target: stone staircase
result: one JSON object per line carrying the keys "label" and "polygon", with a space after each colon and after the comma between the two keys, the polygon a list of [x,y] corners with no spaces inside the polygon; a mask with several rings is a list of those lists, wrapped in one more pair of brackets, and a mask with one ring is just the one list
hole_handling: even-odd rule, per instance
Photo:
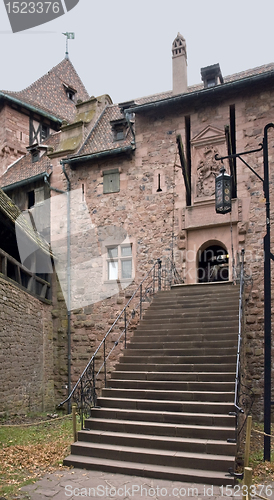
{"label": "stone staircase", "polygon": [[228,414],[234,411],[234,389],[237,345],[239,288],[229,283],[210,284],[174,286],[171,291],[162,291],[157,294],[116,367],[106,388],[97,402],[98,406],[92,410],[91,418],[85,420],[85,429],[78,433],[78,441],[71,446],[71,455],[64,460],[64,465],[148,477],[218,485],[233,484],[233,479],[228,473],[229,468],[234,469],[236,445],[226,440],[235,439],[235,417]]}

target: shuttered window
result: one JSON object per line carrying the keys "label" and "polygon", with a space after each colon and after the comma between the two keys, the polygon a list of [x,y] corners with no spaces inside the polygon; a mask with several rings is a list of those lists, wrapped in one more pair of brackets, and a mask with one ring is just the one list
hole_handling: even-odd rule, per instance
{"label": "shuttered window", "polygon": [[118,169],[114,169],[116,170],[111,170],[103,172],[103,194],[119,192],[120,190],[120,174]]}

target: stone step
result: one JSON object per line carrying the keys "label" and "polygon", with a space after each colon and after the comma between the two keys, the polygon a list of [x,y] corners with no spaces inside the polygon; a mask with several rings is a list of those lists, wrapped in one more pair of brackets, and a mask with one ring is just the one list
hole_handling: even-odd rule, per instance
{"label": "stone step", "polygon": [[239,287],[228,287],[225,289],[218,288],[217,286],[214,288],[207,287],[207,289],[203,288],[197,286],[196,288],[191,287],[191,288],[187,287],[179,289],[174,287],[171,288],[171,290],[159,290],[155,296],[155,300],[158,300],[160,296],[168,299],[176,297],[190,297],[194,298],[199,297],[203,298],[208,297],[215,297],[213,298],[232,296],[239,297]]}
{"label": "stone step", "polygon": [[160,436],[131,433],[115,431],[109,431],[97,430],[93,428],[87,430],[78,431],[78,441],[82,442],[107,444],[119,446],[135,447],[147,449],[164,450],[172,450],[176,452],[189,452],[203,454],[226,455],[235,456],[235,449],[236,445],[225,440],[214,440],[208,439],[180,437],[173,436],[171,441],[170,436]]}
{"label": "stone step", "polygon": [[234,466],[235,458],[231,456],[176,451],[151,449],[141,448],[143,447],[119,446],[110,444],[82,442],[79,441],[71,445],[71,455],[90,456],[128,462],[134,462],[146,464],[153,464],[165,466],[167,464],[172,467],[188,467],[190,463],[192,468],[213,471],[223,472]]}
{"label": "stone step", "polygon": [[167,303],[172,302],[182,301],[182,300],[203,303],[207,298],[209,304],[214,302],[223,303],[226,299],[231,300],[236,302],[239,297],[239,290],[237,294],[234,290],[219,291],[216,292],[208,290],[207,293],[198,290],[189,292],[183,291],[176,291],[172,290],[169,294],[169,292],[161,291],[157,293],[153,301],[155,304],[159,301],[163,301]]}
{"label": "stone step", "polygon": [[160,410],[145,410],[129,409],[109,407],[97,407],[91,409],[91,418],[96,418],[125,420],[145,422],[149,422],[167,423],[174,425],[187,425],[227,427],[235,428],[235,416],[229,415],[229,411],[223,414],[203,413],[198,414],[184,411],[184,412]]}
{"label": "stone step", "polygon": [[229,402],[233,401],[234,395],[234,391],[228,392],[209,392],[208,390],[204,391],[179,391],[171,390],[167,391],[158,389],[151,390],[147,389],[105,388],[102,392],[102,396],[105,398],[123,398],[152,400],[171,401],[173,402],[178,401],[186,401]]}
{"label": "stone step", "polygon": [[208,295],[182,295],[171,293],[170,295],[165,297],[161,294],[157,294],[154,298],[151,304],[154,307],[156,307],[160,304],[164,304],[168,308],[170,305],[171,309],[174,305],[176,306],[179,304],[189,304],[193,307],[209,308],[217,306],[217,307],[221,306],[224,310],[226,303],[233,306],[237,309],[239,305],[239,295],[231,294]]}
{"label": "stone step", "polygon": [[209,382],[235,382],[235,365],[232,370],[219,373],[220,372],[211,372],[210,370],[207,372],[198,372],[193,370],[192,372],[187,371],[183,372],[176,372],[172,371],[160,372],[142,370],[138,371],[130,370],[122,370],[118,369],[112,372],[111,380],[118,379],[144,380],[153,381],[170,381]]}
{"label": "stone step", "polygon": [[100,396],[97,400],[97,406],[104,408],[119,408],[119,409],[155,411],[195,413],[199,414],[203,413],[222,414],[226,415],[230,412],[234,411],[233,398],[231,398],[231,402],[186,401],[182,401],[147,399],[139,399],[115,397],[106,397]]}
{"label": "stone step", "polygon": [[72,445],[72,454],[64,461],[65,465],[157,478],[196,482],[213,485],[233,484],[233,478],[226,475],[229,468],[234,469],[235,445],[226,441],[235,438],[235,416],[229,413],[234,411],[234,399],[238,322],[238,304],[239,288],[227,283],[192,286],[186,285],[173,287],[170,292],[163,291],[157,294],[150,308],[146,309],[142,320],[131,338],[102,394],[97,400],[97,406],[91,409],[91,415],[85,422],[85,430],[79,432],[77,442]]}
{"label": "stone step", "polygon": [[143,319],[148,320],[162,319],[165,321],[174,320],[178,320],[193,319],[198,318],[202,320],[214,320],[216,319],[223,320],[224,316],[226,321],[237,318],[237,316],[235,313],[235,308],[232,307],[229,309],[223,307],[216,310],[205,310],[203,307],[202,311],[198,306],[197,309],[191,309],[187,307],[174,308],[170,309],[158,307],[160,308],[156,310],[150,308],[146,310]]}
{"label": "stone step", "polygon": [[140,371],[163,372],[167,371],[170,372],[175,371],[182,372],[190,372],[194,371],[205,372],[214,372],[219,373],[222,371],[227,372],[231,372],[235,371],[235,363],[222,363],[220,357],[220,364],[202,363],[198,364],[198,363],[172,364],[143,363],[129,363],[119,362],[116,368],[120,371]]}
{"label": "stone step", "polygon": [[199,331],[195,329],[188,328],[186,333],[179,329],[175,330],[170,334],[167,328],[166,331],[152,330],[146,330],[140,328],[134,332],[134,336],[132,337],[128,347],[130,347],[136,343],[145,342],[149,341],[154,343],[153,341],[154,337],[156,342],[164,342],[168,343],[173,342],[187,342],[202,343],[209,341],[210,342],[220,343],[221,346],[223,341],[233,341],[235,345],[237,341],[237,334],[235,328],[221,332],[219,328],[217,329],[211,329]]}
{"label": "stone step", "polygon": [[201,330],[207,328],[211,330],[213,328],[229,329],[234,328],[238,329],[238,320],[235,316],[235,319],[230,319],[228,323],[224,320],[224,316],[220,317],[207,318],[197,319],[197,317],[190,318],[174,319],[170,317],[163,321],[159,318],[155,318],[155,320],[147,320],[145,317],[142,321],[142,324],[138,327],[138,331],[141,329],[147,329],[149,330],[157,328],[159,330],[165,329],[167,328],[171,330],[178,329],[183,331],[191,327],[191,329],[195,328]]}
{"label": "stone step", "polygon": [[210,382],[176,381],[173,380],[169,381],[146,380],[118,379],[111,378],[108,383],[108,388],[112,388],[149,390],[180,391],[193,391],[197,392],[206,391],[210,391],[219,393],[226,392],[233,392],[235,385],[234,381],[229,382],[211,381]]}
{"label": "stone step", "polygon": [[[124,420],[105,418],[95,418],[85,420],[85,428],[103,431],[122,432],[134,433],[140,435],[147,434],[155,436],[161,435],[162,436],[188,438],[192,438],[203,439],[206,435],[207,439],[226,441],[228,439],[235,439],[235,427],[223,426],[188,425],[158,422],[152,422],[128,420]],[[234,424],[234,420],[230,423]]]}
{"label": "stone step", "polygon": [[228,293],[230,290],[236,293],[239,288],[239,284],[234,285],[232,281],[228,281],[226,282],[203,283],[191,284],[175,284],[171,286],[171,292],[174,293],[176,292],[179,293],[187,292],[189,294],[198,292],[207,294],[211,292],[215,294],[223,292]]}
{"label": "stone step", "polygon": [[135,334],[141,335],[145,334],[146,335],[158,335],[164,332],[168,337],[172,336],[174,334],[184,336],[184,334],[202,334],[206,335],[212,333],[217,333],[221,336],[225,336],[225,334],[238,334],[238,323],[236,320],[235,322],[223,325],[219,322],[215,324],[212,323],[196,322],[193,321],[188,323],[178,322],[164,324],[162,323],[156,324],[152,324],[149,322],[142,322],[138,327]]}
{"label": "stone step", "polygon": [[[220,365],[227,364],[231,364],[236,363],[236,355],[225,355],[221,357],[213,355],[200,355],[196,357],[192,355],[176,356],[176,352],[174,355],[164,356],[158,356],[150,355],[142,357],[142,364],[146,364],[169,365],[173,363],[180,365],[191,364],[195,363],[197,366],[203,364],[208,364],[217,365],[219,371]],[[119,361],[118,366],[125,364],[137,364],[141,359],[137,356],[124,355]]]}
{"label": "stone step", "polygon": [[187,339],[183,338],[179,341],[175,342],[162,341],[162,342],[155,340],[155,342],[150,342],[150,339],[145,340],[138,342],[136,341],[135,337],[133,337],[127,347],[127,354],[129,351],[146,349],[153,350],[151,349],[158,350],[177,350],[179,351],[187,348],[195,349],[193,348],[200,349],[208,348],[211,350],[223,351],[223,349],[232,348],[237,347],[236,336],[234,335],[235,339],[231,340],[217,338],[219,344],[216,344],[216,337],[212,340],[207,340],[202,334],[200,340],[195,339],[194,341],[192,336],[190,336]]}
{"label": "stone step", "polygon": [[[225,472],[211,471],[187,468],[182,469],[181,466],[177,468],[165,465],[161,466],[126,461],[105,459],[104,458],[76,455],[69,455],[64,461],[64,465],[90,470],[95,470],[107,472],[115,474],[125,474],[133,476],[139,476],[148,478],[163,479],[190,483],[194,483],[211,486],[212,485],[220,486],[231,485],[234,479]],[[191,497],[196,495],[196,491],[193,485],[190,484],[186,489],[186,498]],[[146,495],[144,489],[141,494]],[[129,490],[131,495],[131,490],[129,485]]]}
{"label": "stone step", "polygon": [[186,303],[192,306],[196,307],[200,305],[204,307],[214,307],[215,305],[219,306],[224,306],[224,303],[231,304],[235,306],[239,306],[239,294],[227,294],[209,295],[202,294],[193,296],[188,294],[176,294],[173,292],[168,295],[163,295],[160,293],[155,296],[151,305],[152,307],[156,307],[159,303],[167,305],[167,306],[175,304]]}

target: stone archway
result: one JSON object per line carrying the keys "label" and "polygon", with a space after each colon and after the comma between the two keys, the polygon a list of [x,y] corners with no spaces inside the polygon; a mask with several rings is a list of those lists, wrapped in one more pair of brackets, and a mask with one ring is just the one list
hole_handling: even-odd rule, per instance
{"label": "stone archway", "polygon": [[201,246],[197,255],[197,278],[199,283],[229,281],[229,257],[228,252],[225,246],[220,242],[217,241],[211,242],[210,241]]}

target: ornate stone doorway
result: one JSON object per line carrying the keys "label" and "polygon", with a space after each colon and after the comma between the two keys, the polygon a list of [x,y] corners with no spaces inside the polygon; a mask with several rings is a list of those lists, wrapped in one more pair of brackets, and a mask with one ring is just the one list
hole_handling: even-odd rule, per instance
{"label": "ornate stone doorway", "polygon": [[201,283],[212,282],[229,281],[229,258],[227,249],[219,244],[208,244],[208,246],[201,248],[198,253],[198,282]]}

